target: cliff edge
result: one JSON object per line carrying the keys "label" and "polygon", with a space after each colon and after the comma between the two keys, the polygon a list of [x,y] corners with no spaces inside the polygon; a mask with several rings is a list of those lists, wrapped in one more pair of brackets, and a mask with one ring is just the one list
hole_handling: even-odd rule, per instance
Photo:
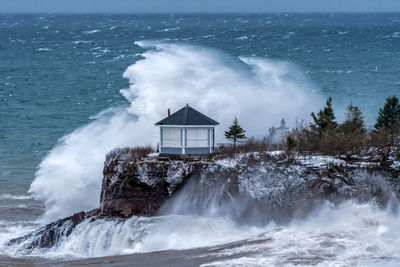
{"label": "cliff edge", "polygon": [[[398,179],[398,171],[392,168],[381,168],[375,164],[349,164],[337,159],[326,157],[300,157],[295,161],[288,160],[281,152],[269,152],[240,154],[232,158],[223,158],[206,161],[159,161],[156,154],[148,155],[137,149],[126,148],[113,150],[106,157],[103,174],[99,208],[88,212],[81,212],[42,227],[28,235],[8,241],[7,247],[16,249],[24,254],[29,254],[35,249],[49,248],[59,245],[63,237],[68,237],[77,225],[86,220],[90,222],[99,218],[121,220],[134,216],[151,216],[168,213],[189,213],[200,214],[216,212],[225,212],[224,216],[231,216],[237,221],[246,221],[255,217],[264,222],[269,220],[282,221],[305,215],[318,203],[325,201],[337,203],[350,199],[360,202],[374,200],[381,206],[385,206],[393,195],[397,195],[400,190]],[[179,199],[180,203],[179,207],[172,205],[174,199]],[[213,209],[216,205],[224,208]]]}

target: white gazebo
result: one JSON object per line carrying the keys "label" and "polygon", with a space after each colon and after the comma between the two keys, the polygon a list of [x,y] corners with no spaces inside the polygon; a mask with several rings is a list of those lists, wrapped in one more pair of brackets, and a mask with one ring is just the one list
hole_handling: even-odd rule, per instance
{"label": "white gazebo", "polygon": [[154,125],[161,127],[160,128],[160,154],[187,155],[201,155],[213,153],[214,151],[215,126],[219,124],[219,123],[187,105],[171,115],[168,108],[168,116]]}

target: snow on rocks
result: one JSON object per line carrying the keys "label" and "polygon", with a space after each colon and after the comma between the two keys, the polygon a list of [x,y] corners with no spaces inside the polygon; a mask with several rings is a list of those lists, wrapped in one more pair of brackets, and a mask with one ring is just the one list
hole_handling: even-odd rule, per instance
{"label": "snow on rocks", "polygon": [[326,156],[315,155],[311,156],[300,156],[296,157],[296,160],[301,164],[310,167],[324,167],[328,165],[328,164],[341,165],[346,165],[346,161],[330,156]]}

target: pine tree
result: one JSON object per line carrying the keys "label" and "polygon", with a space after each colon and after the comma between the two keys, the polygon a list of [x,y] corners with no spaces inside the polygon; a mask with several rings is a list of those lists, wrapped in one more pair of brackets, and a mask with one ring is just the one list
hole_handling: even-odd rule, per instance
{"label": "pine tree", "polygon": [[332,107],[332,99],[333,98],[329,97],[326,103],[326,104],[325,108],[319,111],[317,115],[317,117],[312,111],[311,115],[314,121],[315,122],[310,124],[310,128],[319,136],[323,136],[322,135],[326,130],[331,129],[335,129],[339,126],[335,120],[335,118],[334,111]]}
{"label": "pine tree", "polygon": [[289,130],[289,128],[285,125],[287,125],[285,120],[284,119],[283,117],[280,122],[280,126],[276,129],[283,131],[281,132],[285,132]]}
{"label": "pine tree", "polygon": [[240,126],[236,117],[235,116],[233,123],[229,128],[228,131],[225,131],[225,137],[229,140],[233,141],[234,145],[234,154],[236,151],[236,144],[238,141],[239,143],[241,139],[245,139],[246,138],[245,134],[245,130]]}
{"label": "pine tree", "polygon": [[355,133],[365,133],[364,116],[363,116],[361,111],[358,106],[354,106],[351,102],[347,108],[345,115],[345,120],[341,126],[340,125],[341,130],[344,134]]}
{"label": "pine tree", "polygon": [[287,133],[289,130],[289,128],[285,125],[287,125],[285,120],[284,119],[283,117],[280,122],[280,126],[277,128],[276,129],[280,139],[284,138],[287,134]]}
{"label": "pine tree", "polygon": [[292,151],[297,145],[297,143],[295,139],[290,135],[288,135],[286,139],[286,147],[288,156],[290,156]]}
{"label": "pine tree", "polygon": [[276,127],[272,127],[268,129],[269,135],[271,139],[275,136],[277,131]]}
{"label": "pine tree", "polygon": [[378,130],[385,129],[389,130],[391,138],[391,142],[393,145],[395,131],[400,125],[400,106],[398,97],[394,96],[387,98],[384,107],[379,109],[379,115],[376,122],[375,127]]}
{"label": "pine tree", "polygon": [[278,127],[272,127],[268,129],[269,133],[268,140],[273,143],[277,143],[282,141],[287,135],[289,131],[289,127],[287,127],[287,124],[283,117],[280,122],[280,126]]}

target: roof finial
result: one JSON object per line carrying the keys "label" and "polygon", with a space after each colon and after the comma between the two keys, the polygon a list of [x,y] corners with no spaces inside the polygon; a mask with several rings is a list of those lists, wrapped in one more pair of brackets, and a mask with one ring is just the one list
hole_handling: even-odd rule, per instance
{"label": "roof finial", "polygon": [[190,105],[186,104],[186,108],[189,108],[189,106]]}

